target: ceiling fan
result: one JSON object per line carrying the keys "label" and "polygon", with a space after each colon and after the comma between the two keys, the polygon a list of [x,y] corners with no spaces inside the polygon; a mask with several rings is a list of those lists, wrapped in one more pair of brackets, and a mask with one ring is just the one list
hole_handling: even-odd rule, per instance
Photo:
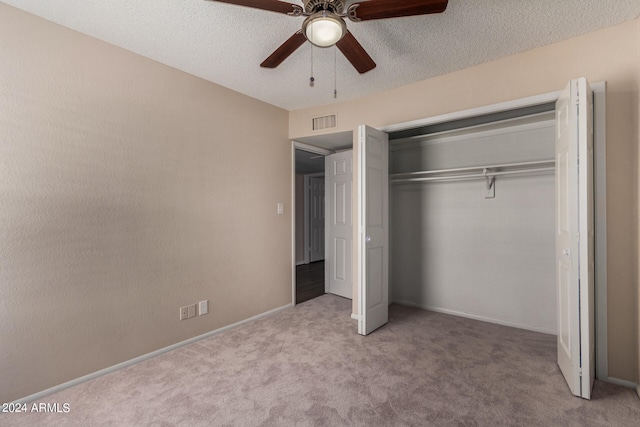
{"label": "ceiling fan", "polygon": [[346,0],[303,0],[304,6],[276,0],[212,0],[220,2],[249,7],[286,14],[293,16],[306,16],[301,29],[288,39],[265,60],[260,65],[267,68],[275,68],[287,58],[307,40],[318,47],[327,47],[335,45],[340,50],[356,69],[360,73],[365,73],[375,68],[376,64],[352,34],[347,30],[344,18],[348,18],[353,22],[380,19],[438,13],[444,12],[449,0],[377,0],[357,1],[353,3],[345,10]]}

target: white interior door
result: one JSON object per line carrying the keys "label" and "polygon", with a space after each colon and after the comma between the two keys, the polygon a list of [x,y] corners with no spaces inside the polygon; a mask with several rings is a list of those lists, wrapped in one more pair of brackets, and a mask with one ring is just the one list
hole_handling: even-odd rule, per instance
{"label": "white interior door", "polygon": [[366,335],[388,322],[388,208],[388,134],[366,126],[360,126],[358,130],[358,235],[357,250],[359,314],[358,321],[358,334]]}
{"label": "white interior door", "polygon": [[592,92],[585,78],[570,81],[556,104],[556,197],[557,201],[556,240],[556,275],[558,318],[558,363],[573,394],[590,400],[593,382],[595,378],[594,299],[594,238],[593,173]]}
{"label": "white interior door", "polygon": [[309,238],[309,262],[315,262],[325,259],[325,188],[325,180],[323,176],[314,176],[309,178]]}
{"label": "white interior door", "polygon": [[353,153],[351,149],[340,153],[325,156],[325,189],[326,195],[325,230],[326,239],[325,248],[326,252],[325,265],[325,292],[335,294],[352,300],[353,289],[352,282],[352,185],[353,177],[352,172]]}

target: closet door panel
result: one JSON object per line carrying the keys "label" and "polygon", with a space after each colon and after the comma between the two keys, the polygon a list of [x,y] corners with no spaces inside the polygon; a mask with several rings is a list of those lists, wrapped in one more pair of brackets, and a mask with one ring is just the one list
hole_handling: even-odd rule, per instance
{"label": "closet door panel", "polygon": [[569,82],[556,104],[557,218],[556,249],[559,329],[558,330],[558,364],[572,393],[577,396],[590,399],[595,373],[594,306],[594,277],[593,160],[592,93],[587,81],[583,78]]}
{"label": "closet door panel", "polygon": [[358,130],[358,237],[357,248],[358,260],[357,264],[359,309],[358,334],[367,335],[388,322],[388,290],[389,268],[388,260],[389,248],[388,162],[388,134],[366,126],[360,126]]}

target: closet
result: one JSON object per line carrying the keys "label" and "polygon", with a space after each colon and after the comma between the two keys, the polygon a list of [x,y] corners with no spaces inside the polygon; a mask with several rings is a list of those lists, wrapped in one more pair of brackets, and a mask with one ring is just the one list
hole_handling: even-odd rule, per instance
{"label": "closet", "polygon": [[361,124],[353,143],[357,168],[354,174],[357,228],[354,232],[354,286],[357,290],[356,315],[359,335],[367,335],[388,322],[387,301],[557,335],[558,364],[573,394],[589,400],[595,376],[596,351],[600,377],[607,377],[606,298],[606,240],[605,82],[592,87],[584,77],[569,81],[561,91],[386,127],[382,131]]}
{"label": "closet", "polygon": [[389,134],[390,296],[392,302],[556,335],[555,224],[555,112],[553,104],[547,104],[533,112],[523,111],[513,117],[489,117],[470,123],[454,123],[407,134]]}

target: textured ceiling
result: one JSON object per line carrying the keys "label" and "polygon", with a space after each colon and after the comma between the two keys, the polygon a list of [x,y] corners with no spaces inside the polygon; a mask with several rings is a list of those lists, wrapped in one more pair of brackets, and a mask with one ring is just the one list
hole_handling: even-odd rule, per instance
{"label": "textured ceiling", "polygon": [[[303,18],[204,0],[3,0],[1,1],[52,21],[280,107],[291,110],[351,99],[443,74],[620,23],[640,16],[640,0],[450,0],[447,10],[443,14],[360,22],[347,21],[347,26],[379,66],[364,75],[358,74],[340,52],[333,48],[313,48],[314,87],[309,86],[311,67],[311,45],[307,42],[276,69],[263,69],[258,65],[301,26]],[[337,78],[338,98],[333,99],[334,74]]]}

